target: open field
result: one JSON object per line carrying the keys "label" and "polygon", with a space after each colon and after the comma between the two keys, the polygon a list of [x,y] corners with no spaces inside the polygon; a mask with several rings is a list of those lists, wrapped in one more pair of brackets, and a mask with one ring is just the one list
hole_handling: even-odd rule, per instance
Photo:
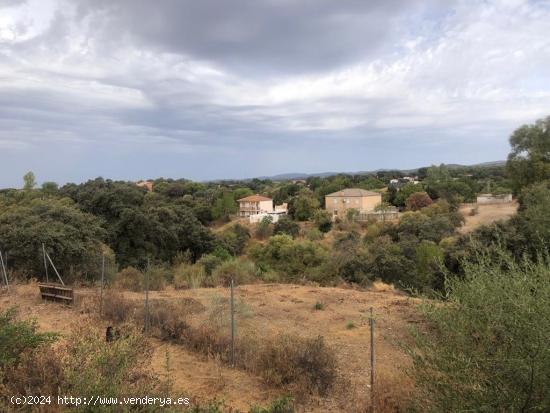
{"label": "open field", "polygon": [[517,202],[515,201],[511,203],[501,204],[478,205],[478,215],[470,216],[471,209],[476,207],[476,204],[465,204],[460,207],[460,212],[465,216],[465,224],[458,230],[462,233],[468,233],[483,225],[487,225],[500,220],[506,220],[516,214],[518,206]]}
{"label": "open field", "polygon": [[[415,308],[416,300],[403,295],[384,285],[375,285],[371,291],[364,292],[348,289],[273,284],[240,286],[236,290],[236,301],[246,308],[237,319],[237,334],[245,330],[268,336],[288,333],[308,337],[324,336],[328,344],[335,348],[338,360],[339,380],[332,393],[324,398],[312,398],[304,402],[299,411],[316,412],[355,411],[351,406],[366,406],[369,395],[369,340],[368,309],[373,306],[376,321],[376,352],[377,374],[381,384],[390,395],[390,399],[403,397],[412,390],[412,384],[402,370],[408,365],[408,359],[399,346],[408,340],[408,328],[420,321]],[[230,368],[215,359],[193,353],[178,345],[153,339],[155,350],[151,368],[164,375],[166,356],[168,351],[175,392],[204,401],[214,398],[222,399],[231,407],[244,410],[252,404],[264,404],[278,396],[286,394],[285,389],[267,387],[260,378],[243,371]],[[23,317],[36,317],[40,330],[67,333],[74,322],[83,322],[90,317],[103,328],[108,325],[87,313],[86,302],[98,293],[90,289],[78,289],[75,308],[41,302],[36,284],[14,286],[11,293],[0,296],[0,308],[18,305]],[[196,314],[197,321],[207,319],[209,312],[221,298],[229,296],[225,288],[151,292],[149,299],[175,303],[190,299],[203,309]],[[143,294],[124,292],[125,297],[141,304]],[[323,303],[323,310],[314,310],[316,302]]]}

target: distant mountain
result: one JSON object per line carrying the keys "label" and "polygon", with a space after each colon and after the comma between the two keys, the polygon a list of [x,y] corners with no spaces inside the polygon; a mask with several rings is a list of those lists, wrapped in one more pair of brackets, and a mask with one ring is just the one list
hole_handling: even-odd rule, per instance
{"label": "distant mountain", "polygon": [[[387,169],[387,168],[368,171],[342,172],[333,172],[307,173],[299,173],[301,172],[279,174],[270,176],[265,176],[257,177],[257,179],[269,179],[274,181],[295,180],[302,180],[311,177],[318,177],[322,178],[340,174],[357,175],[361,175],[374,174],[378,172],[391,171],[396,171],[405,174],[415,174],[421,167],[418,168],[408,169]],[[505,165],[506,161],[499,161],[485,162],[471,165],[449,164],[444,164],[450,169],[456,169],[478,167],[492,167]]]}

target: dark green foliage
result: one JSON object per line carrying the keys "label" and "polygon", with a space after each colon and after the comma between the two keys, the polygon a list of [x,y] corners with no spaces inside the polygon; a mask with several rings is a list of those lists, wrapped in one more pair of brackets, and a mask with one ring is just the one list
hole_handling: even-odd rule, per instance
{"label": "dark green foliage", "polygon": [[508,157],[507,166],[507,170],[512,179],[515,190],[518,192],[522,187],[545,180],[550,179],[550,116],[536,122],[532,125],[525,125],[517,129],[510,138],[510,143],[512,150]]}
{"label": "dark green foliage", "polygon": [[332,227],[332,220],[330,215],[327,211],[322,209],[319,209],[314,212],[313,216],[313,220],[320,232],[326,233],[330,231]]}
{"label": "dark green foliage", "polygon": [[298,236],[300,231],[299,225],[289,217],[283,216],[274,224],[273,235],[282,234],[286,234],[291,236],[294,238]]}
{"label": "dark green foliage", "polygon": [[92,215],[81,212],[70,199],[56,199],[52,198],[40,199],[29,199],[24,199],[9,205],[3,204],[0,200],[0,239],[2,250],[9,253],[9,264],[21,271],[36,276],[43,273],[43,267],[42,244],[45,244],[47,251],[54,261],[56,266],[66,281],[81,276],[97,266],[101,253],[101,242],[106,234],[100,225],[100,220]]}
{"label": "dark green foliage", "polygon": [[20,321],[16,319],[17,311],[14,307],[0,312],[0,385],[3,379],[1,371],[18,363],[22,355],[27,352],[36,350],[42,346],[46,345],[55,340],[56,335],[49,333],[37,333],[38,328],[35,321],[24,320]]}
{"label": "dark green foliage", "polygon": [[271,235],[272,231],[272,224],[273,218],[270,216],[264,216],[261,221],[257,224],[255,233],[258,238],[263,239],[264,239]]}
{"label": "dark green foliage", "polygon": [[408,183],[399,190],[395,195],[392,202],[394,206],[401,207],[406,207],[406,200],[413,194],[422,191],[422,186],[417,184],[412,183]]}
{"label": "dark green foliage", "polygon": [[286,396],[277,399],[271,402],[270,405],[264,408],[258,407],[252,407],[249,411],[249,413],[294,413],[293,401],[291,397]]}
{"label": "dark green foliage", "polygon": [[295,220],[300,221],[306,221],[312,218],[314,213],[319,207],[319,203],[318,199],[313,196],[313,194],[304,191],[304,192],[297,196],[293,198],[289,204],[289,213]]}
{"label": "dark green foliage", "polygon": [[250,234],[248,229],[242,225],[237,223],[226,230],[218,234],[218,242],[220,246],[234,256],[241,255],[247,243],[250,238]]}
{"label": "dark green foliage", "polygon": [[527,261],[518,262],[501,249],[498,254],[479,253],[475,263],[464,263],[464,278],[450,278],[447,283],[446,294],[448,303],[444,305],[436,304],[425,307],[425,315],[429,322],[429,329],[416,335],[416,346],[411,352],[415,366],[411,373],[419,387],[418,401],[422,400],[421,411],[457,411],[500,412],[508,411],[541,412],[550,410],[550,348],[548,344],[550,336],[550,265],[546,256],[539,256],[538,263]]}
{"label": "dark green foliage", "polygon": [[276,235],[271,237],[265,245],[258,245],[251,249],[250,255],[256,262],[262,266],[276,270],[287,280],[296,280],[304,277],[313,270],[326,262],[328,258],[328,254],[327,250],[318,244],[310,241],[294,240],[288,235]]}

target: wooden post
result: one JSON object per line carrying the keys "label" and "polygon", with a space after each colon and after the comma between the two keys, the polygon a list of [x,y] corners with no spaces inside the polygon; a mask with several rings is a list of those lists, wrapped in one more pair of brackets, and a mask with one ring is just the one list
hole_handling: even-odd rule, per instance
{"label": "wooden post", "polygon": [[150,260],[148,257],[147,262],[147,266],[145,274],[145,319],[144,330],[146,334],[149,332],[149,326],[150,322],[149,317],[149,300],[148,296],[149,290],[149,276],[150,264]]}
{"label": "wooden post", "polygon": [[9,293],[9,282],[8,278],[4,261],[1,250],[0,253],[0,261],[2,268],[5,281],[7,290]]}
{"label": "wooden post", "polygon": [[375,358],[374,335],[374,326],[373,309],[371,306],[370,311],[370,358],[371,370],[370,374],[371,400],[371,413],[375,413],[375,387],[374,389],[375,383]]}
{"label": "wooden post", "polygon": [[102,264],[101,277],[100,296],[100,308],[99,313],[101,319],[102,314],[103,302],[104,282],[105,270],[105,255],[106,254],[102,253]]}
{"label": "wooden post", "polygon": [[46,255],[46,256],[53,268],[60,282],[64,287],[65,285],[62,279],[53,262],[51,258],[47,252]]}
{"label": "wooden post", "polygon": [[45,271],[46,279],[46,283],[49,283],[48,268],[46,258],[46,254],[45,247],[44,243],[42,243],[43,257]]}
{"label": "wooden post", "polygon": [[230,286],[231,304],[230,302],[231,310],[231,361],[232,367],[235,367],[235,330],[234,307],[234,282],[233,277],[230,282]]}

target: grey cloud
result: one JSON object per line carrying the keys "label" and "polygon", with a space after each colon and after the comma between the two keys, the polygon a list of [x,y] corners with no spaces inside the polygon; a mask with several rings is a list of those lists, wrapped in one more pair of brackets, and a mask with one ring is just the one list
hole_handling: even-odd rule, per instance
{"label": "grey cloud", "polygon": [[[399,28],[407,18],[429,8],[432,13],[437,2],[413,0],[282,0],[233,0],[229,1],[209,0],[165,0],[160,3],[147,0],[123,0],[115,2],[108,0],[82,0],[79,4],[79,18],[90,17],[94,20],[92,27],[102,30],[102,42],[107,45],[118,40],[131,38],[133,42],[162,51],[181,54],[208,61],[254,76],[259,72],[277,74],[322,70],[336,67],[355,60],[371,57],[384,46],[390,50]],[[446,8],[453,2],[447,2]]]}

